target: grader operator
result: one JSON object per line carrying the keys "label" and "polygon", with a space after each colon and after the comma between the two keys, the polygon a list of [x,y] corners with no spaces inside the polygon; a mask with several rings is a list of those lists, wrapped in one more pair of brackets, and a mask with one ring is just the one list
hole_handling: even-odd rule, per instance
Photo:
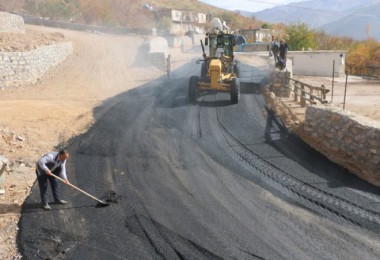
{"label": "grader operator", "polygon": [[206,92],[213,91],[228,92],[230,95],[231,104],[237,104],[239,100],[240,90],[240,84],[237,75],[237,64],[234,58],[233,52],[234,40],[233,34],[229,31],[215,28],[210,32],[206,34],[205,45],[209,47],[209,56],[206,55],[202,39],[201,42],[203,53],[203,60],[198,60],[197,63],[202,62],[200,79],[197,75],[190,78],[189,89],[189,100],[194,103],[201,94]]}

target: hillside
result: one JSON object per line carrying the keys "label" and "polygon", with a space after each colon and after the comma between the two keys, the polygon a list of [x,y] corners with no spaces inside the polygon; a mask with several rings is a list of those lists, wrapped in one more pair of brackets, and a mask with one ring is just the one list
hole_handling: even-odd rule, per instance
{"label": "hillside", "polygon": [[362,40],[370,37],[374,38],[380,42],[380,20],[378,15],[380,12],[380,3],[376,4],[365,8],[360,9],[338,21],[333,22],[321,27],[325,31],[330,34],[341,36],[347,36],[351,37],[355,39]]}
{"label": "hillside", "polygon": [[233,25],[237,28],[243,25],[252,26],[260,26],[261,22],[241,16],[233,12],[208,5],[196,0],[184,0],[180,1],[172,0],[110,0],[106,1],[102,0],[37,0],[33,1],[23,0],[0,0],[0,10],[7,11],[22,11],[33,16],[44,17],[48,19],[62,20],[81,23],[101,25],[118,26],[133,28],[150,28],[154,26],[157,20],[157,11],[163,8],[169,8],[194,11],[205,13],[209,15],[219,17],[231,23],[236,23]]}
{"label": "hillside", "polygon": [[321,0],[319,1],[309,0],[275,7],[254,13],[248,13],[244,12],[245,15],[254,16],[258,19],[273,23],[288,23],[303,22],[316,27],[339,20],[351,13],[352,13],[364,7],[367,7],[379,2],[379,0],[368,0],[364,1],[360,0]]}

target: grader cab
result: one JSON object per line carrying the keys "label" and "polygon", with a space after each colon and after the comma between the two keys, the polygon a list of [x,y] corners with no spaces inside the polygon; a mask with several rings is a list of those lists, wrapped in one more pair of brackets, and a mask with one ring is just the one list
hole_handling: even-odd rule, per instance
{"label": "grader cab", "polygon": [[228,92],[230,95],[231,104],[237,104],[239,99],[240,91],[240,84],[237,75],[237,64],[234,58],[233,52],[234,40],[233,34],[229,31],[219,30],[215,30],[206,34],[205,45],[209,47],[209,54],[207,57],[202,40],[201,42],[203,53],[203,60],[198,60],[197,63],[202,62],[200,77],[196,76],[192,76],[190,79],[189,88],[189,98],[190,102],[196,102],[197,98],[203,93],[213,91]]}

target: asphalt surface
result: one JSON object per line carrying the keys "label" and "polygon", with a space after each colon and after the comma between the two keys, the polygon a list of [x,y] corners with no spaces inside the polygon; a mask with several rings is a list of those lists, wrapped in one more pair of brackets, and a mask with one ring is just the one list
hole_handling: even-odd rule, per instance
{"label": "asphalt surface", "polygon": [[343,169],[332,163],[286,131],[278,118],[266,109],[258,85],[245,85],[239,104],[231,105],[227,94],[213,93],[200,97],[197,104],[188,104],[187,85],[191,74],[199,75],[199,66],[188,64],[173,73],[173,80],[161,79],[122,94],[107,101],[94,111],[97,121],[86,133],[70,142],[71,159],[68,163],[68,174],[72,183],[101,198],[112,198],[113,202],[109,207],[95,208],[96,202],[66,187],[63,192],[70,205],[53,205],[50,213],[40,209],[38,186],[34,185],[32,193],[24,204],[18,239],[19,248],[26,259],[380,259],[380,190],[352,176]]}

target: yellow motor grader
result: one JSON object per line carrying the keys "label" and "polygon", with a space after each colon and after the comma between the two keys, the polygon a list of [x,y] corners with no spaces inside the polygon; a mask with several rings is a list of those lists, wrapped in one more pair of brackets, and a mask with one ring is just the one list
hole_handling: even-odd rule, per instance
{"label": "yellow motor grader", "polygon": [[205,92],[214,91],[228,92],[230,95],[231,104],[237,104],[239,100],[240,90],[240,84],[237,75],[237,64],[234,58],[233,52],[234,40],[233,34],[230,31],[215,29],[214,30],[206,34],[205,45],[209,47],[209,56],[206,55],[204,46],[201,39],[201,44],[203,52],[203,60],[197,60],[198,65],[202,61],[201,73],[200,77],[196,76],[192,76],[190,79],[189,88],[189,99],[192,103],[196,102],[198,96]]}

